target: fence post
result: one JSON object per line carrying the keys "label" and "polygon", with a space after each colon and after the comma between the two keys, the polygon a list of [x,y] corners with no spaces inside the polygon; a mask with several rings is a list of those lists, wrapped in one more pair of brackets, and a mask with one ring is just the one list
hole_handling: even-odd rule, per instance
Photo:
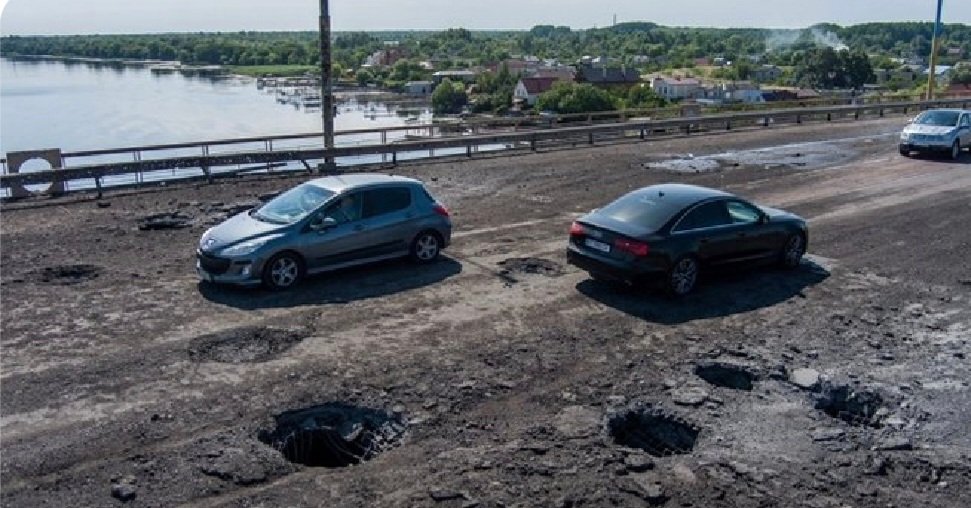
{"label": "fence post", "polygon": [[832,120],[832,115],[831,113],[827,113],[827,122],[833,121]]}
{"label": "fence post", "polygon": [[797,114],[796,117],[796,124],[802,124],[801,115],[802,114]]}
{"label": "fence post", "polygon": [[588,135],[589,143],[591,145],[595,144],[594,143],[594,133],[592,132],[591,131]]}
{"label": "fence post", "polygon": [[732,124],[731,120],[726,120],[725,129],[728,130],[732,130]]}

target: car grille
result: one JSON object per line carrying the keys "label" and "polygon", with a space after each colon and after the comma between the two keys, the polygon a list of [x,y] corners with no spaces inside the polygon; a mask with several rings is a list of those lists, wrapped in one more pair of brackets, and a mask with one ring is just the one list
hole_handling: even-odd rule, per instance
{"label": "car grille", "polygon": [[206,253],[200,250],[197,255],[201,267],[208,272],[215,275],[221,275],[226,273],[230,267],[231,261],[227,259],[220,258]]}

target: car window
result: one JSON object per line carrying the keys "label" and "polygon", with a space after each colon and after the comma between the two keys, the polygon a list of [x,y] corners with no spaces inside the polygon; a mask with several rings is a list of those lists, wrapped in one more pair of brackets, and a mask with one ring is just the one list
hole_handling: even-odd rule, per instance
{"label": "car window", "polygon": [[726,205],[730,217],[733,224],[751,224],[759,222],[761,218],[760,212],[753,207],[745,203],[737,201],[729,201]]}
{"label": "car window", "polygon": [[941,110],[932,110],[930,111],[926,111],[917,117],[915,123],[920,125],[941,126],[956,126],[958,123],[958,112]]}
{"label": "car window", "polygon": [[962,116],[960,125],[963,126],[971,126],[971,116],[970,116],[966,114]]}
{"label": "car window", "polygon": [[411,190],[406,187],[388,187],[364,192],[363,201],[363,211],[362,218],[366,219],[369,218],[405,210],[411,206],[412,202],[412,197]]}
{"label": "car window", "polygon": [[624,196],[602,208],[597,213],[621,222],[633,224],[651,231],[655,231],[667,223],[674,214],[670,206],[665,206],[663,199],[656,195],[638,191]]}
{"label": "car window", "polygon": [[360,193],[351,193],[340,197],[337,201],[326,208],[323,213],[323,218],[332,218],[339,224],[357,221],[361,219],[362,215],[362,198]]}
{"label": "car window", "polygon": [[305,183],[274,198],[255,211],[253,215],[257,220],[280,224],[291,224],[297,222],[316,210],[334,194],[332,191],[309,183]]}
{"label": "car window", "polygon": [[674,231],[678,232],[727,225],[733,222],[726,208],[724,201],[717,201],[698,206],[686,214],[675,227]]}

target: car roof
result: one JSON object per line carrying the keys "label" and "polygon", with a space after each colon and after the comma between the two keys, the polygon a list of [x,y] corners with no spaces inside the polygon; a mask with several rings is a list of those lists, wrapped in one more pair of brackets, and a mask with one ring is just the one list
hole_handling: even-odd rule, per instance
{"label": "car roof", "polygon": [[645,187],[631,193],[642,196],[651,196],[652,200],[671,215],[691,205],[707,199],[718,197],[736,197],[729,193],[705,187],[685,184],[661,184]]}
{"label": "car roof", "polygon": [[416,184],[421,185],[420,181],[406,177],[374,173],[352,173],[319,178],[309,181],[308,183],[330,190],[336,193],[341,193],[347,190],[362,187],[383,184],[395,183],[404,184]]}

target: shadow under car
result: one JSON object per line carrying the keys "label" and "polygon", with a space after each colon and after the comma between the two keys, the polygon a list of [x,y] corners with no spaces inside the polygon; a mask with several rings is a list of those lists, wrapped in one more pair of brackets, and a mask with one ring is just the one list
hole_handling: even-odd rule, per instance
{"label": "shadow under car", "polygon": [[679,324],[695,320],[726,316],[768,307],[796,297],[805,297],[803,290],[827,280],[831,273],[822,266],[804,258],[799,266],[790,270],[778,268],[752,268],[726,273],[706,273],[703,281],[693,293],[681,298],[671,298],[655,288],[649,291],[623,287],[590,279],[578,283],[576,287],[579,292],[605,305],[646,321],[662,324]]}
{"label": "shadow under car", "polygon": [[405,258],[380,262],[306,277],[300,284],[285,291],[276,292],[258,288],[247,288],[200,282],[198,287],[202,296],[209,301],[245,310],[292,307],[306,305],[341,304],[394,294],[436,284],[462,272],[462,264],[442,254],[438,260],[429,264],[419,265]]}

